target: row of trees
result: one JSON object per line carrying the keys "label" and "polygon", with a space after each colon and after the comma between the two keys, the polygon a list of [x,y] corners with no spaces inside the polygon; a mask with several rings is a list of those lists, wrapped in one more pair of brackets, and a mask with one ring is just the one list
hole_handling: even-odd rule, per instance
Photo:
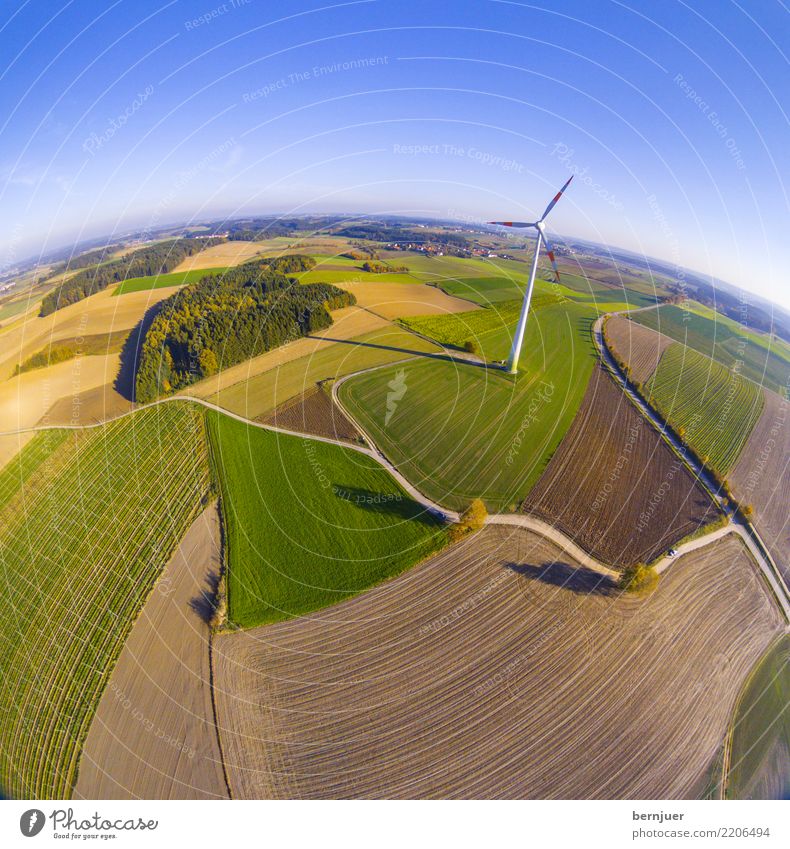
{"label": "row of trees", "polygon": [[301,284],[285,274],[308,270],[316,263],[310,257],[286,256],[247,263],[220,276],[208,276],[178,292],[166,301],[148,329],[140,351],[135,381],[135,398],[140,403],[149,402],[162,395],[174,392],[196,381],[297,338],[332,325],[330,310],[352,305],[357,301],[352,294],[327,283]]}
{"label": "row of trees", "polygon": [[86,298],[104,289],[111,284],[130,278],[153,276],[171,271],[187,257],[224,241],[219,238],[172,239],[140,249],[123,258],[86,269],[65,281],[43,298],[40,315],[45,316],[57,310]]}
{"label": "row of trees", "polygon": [[365,272],[381,274],[386,273],[408,273],[408,267],[404,265],[393,265],[388,263],[373,261],[365,261],[362,268]]}

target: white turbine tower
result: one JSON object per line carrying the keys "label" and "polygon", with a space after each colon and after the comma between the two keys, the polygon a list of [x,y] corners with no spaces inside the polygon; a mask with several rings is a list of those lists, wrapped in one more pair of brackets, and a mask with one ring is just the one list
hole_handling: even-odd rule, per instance
{"label": "white turbine tower", "polygon": [[528,283],[523,302],[506,369],[511,374],[517,373],[520,353],[526,326],[540,251],[541,243],[545,244],[547,254],[552,265],[557,282],[561,281],[553,250],[546,236],[544,228],[544,222],[547,216],[556,204],[573,178],[572,175],[551,201],[538,221],[534,222],[499,221],[488,223],[503,226],[517,228],[526,228],[531,227],[537,229],[537,239]]}

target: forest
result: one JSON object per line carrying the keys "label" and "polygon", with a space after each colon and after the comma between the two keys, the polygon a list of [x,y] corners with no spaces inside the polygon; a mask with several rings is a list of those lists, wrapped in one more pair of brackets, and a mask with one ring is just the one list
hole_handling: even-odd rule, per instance
{"label": "forest", "polygon": [[311,257],[289,255],[246,263],[219,276],[208,276],[178,292],[165,301],[148,329],[140,351],[135,380],[135,401],[144,403],[173,392],[244,360],[331,325],[333,321],[329,311],[357,303],[354,295],[327,283],[301,284],[285,275],[308,270],[316,264]]}
{"label": "forest", "polygon": [[120,259],[81,271],[61,284],[43,298],[40,313],[42,317],[97,293],[112,284],[130,278],[154,276],[172,271],[187,257],[219,243],[224,240],[217,238],[197,238],[193,239],[173,239],[142,248]]}

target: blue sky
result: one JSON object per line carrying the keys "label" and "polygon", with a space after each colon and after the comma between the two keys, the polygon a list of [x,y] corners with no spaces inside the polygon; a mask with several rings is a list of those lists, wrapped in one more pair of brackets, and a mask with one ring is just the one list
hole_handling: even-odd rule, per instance
{"label": "blue sky", "polygon": [[714,275],[790,307],[787,189],[782,177],[789,173],[787,80],[789,18],[779,3],[677,2],[392,2],[192,2],[21,1],[0,32],[3,67],[0,82],[0,267],[80,239],[185,220],[250,213],[352,212],[421,214],[477,220],[532,217],[572,172],[578,177],[552,216],[550,230],[631,249]]}

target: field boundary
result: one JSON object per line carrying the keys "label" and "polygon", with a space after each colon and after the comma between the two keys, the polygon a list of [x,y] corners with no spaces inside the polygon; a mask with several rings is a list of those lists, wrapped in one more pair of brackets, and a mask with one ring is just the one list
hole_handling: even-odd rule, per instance
{"label": "field boundary", "polygon": [[732,747],[735,729],[735,722],[744,698],[761,665],[783,639],[785,635],[780,634],[768,645],[763,653],[753,666],[749,673],[742,683],[738,696],[732,710],[731,716],[724,739],[719,796],[720,800],[726,800],[729,781],[729,774],[731,765]]}
{"label": "field boundary", "polygon": [[[370,446],[364,446],[282,428],[253,421],[201,398],[193,396],[174,395],[156,400],[102,422],[79,425],[36,426],[0,433],[0,436],[49,430],[80,430],[96,428],[154,406],[175,402],[190,402],[224,415],[250,426],[282,434],[335,445],[364,454],[374,459],[388,471],[410,496],[436,515],[448,522],[458,522],[458,513],[430,500],[409,481],[378,448],[355,418],[338,401],[335,390],[344,381],[360,374],[391,366],[389,363],[371,367],[346,375],[335,381],[332,388],[333,396],[340,408],[358,428]],[[742,538],[763,572],[783,613],[786,622],[790,623],[790,594],[771,558],[765,552],[762,542],[749,534],[748,523],[736,523],[731,517],[727,525],[681,545],[676,556],[672,558],[666,557],[654,564],[658,572],[663,572],[682,554],[709,544],[730,531]],[[688,465],[690,460],[670,441],[670,435],[642,410],[641,399],[633,397],[633,390],[628,389],[616,368],[609,361],[611,354],[599,340],[601,320],[608,314],[603,314],[593,325],[592,332],[603,363],[623,388],[626,395],[667,441],[679,458]],[[535,517],[524,514],[491,514],[487,519],[487,524],[518,524],[545,536],[548,525]],[[551,528],[551,539],[569,550],[576,548],[583,553],[588,565],[611,578],[614,570],[600,563],[557,528]],[[692,473],[711,491],[694,467],[690,466]],[[721,502],[717,495],[716,502],[721,510]],[[416,359],[412,357],[399,362]]]}
{"label": "field boundary", "polygon": [[711,474],[679,440],[666,422],[662,422],[660,414],[651,407],[629,383],[623,375],[606,343],[602,328],[605,320],[616,313],[607,313],[600,316],[592,326],[594,342],[599,351],[601,361],[621,387],[625,395],[660,434],[673,451],[705,488],[720,510],[728,519],[727,529],[731,529],[739,535],[759,565],[781,609],[786,622],[790,625],[790,592],[776,564],[758,534],[749,521],[739,515],[739,510],[729,510],[723,503],[723,498],[719,493]]}

